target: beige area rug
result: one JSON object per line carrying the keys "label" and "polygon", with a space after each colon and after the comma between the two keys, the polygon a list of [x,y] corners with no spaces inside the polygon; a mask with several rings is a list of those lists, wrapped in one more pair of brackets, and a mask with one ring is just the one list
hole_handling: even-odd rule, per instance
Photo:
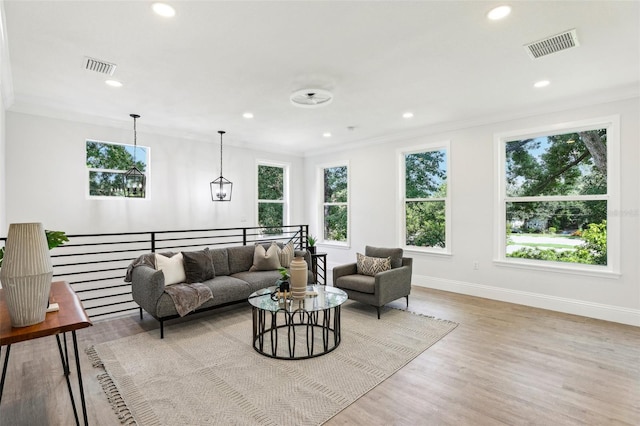
{"label": "beige area rug", "polygon": [[405,365],[455,328],[458,324],[394,309],[385,310],[378,321],[373,309],[348,301],[342,308],[342,343],[333,352],[316,358],[295,361],[274,359],[258,354],[251,345],[252,325],[250,307],[242,306],[166,327],[165,339],[160,340],[158,330],[103,343],[86,349],[95,366],[106,370],[99,377],[114,409],[124,423],[144,425],[194,425],[217,424],[252,425],[316,425],[324,423]]}

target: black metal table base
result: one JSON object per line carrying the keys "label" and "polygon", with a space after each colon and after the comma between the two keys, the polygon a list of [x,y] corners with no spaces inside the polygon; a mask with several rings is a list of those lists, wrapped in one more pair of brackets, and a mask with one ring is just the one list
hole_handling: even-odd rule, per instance
{"label": "black metal table base", "polygon": [[[329,353],[339,346],[341,339],[341,331],[340,305],[335,307],[317,311],[307,311],[303,309],[298,309],[293,311],[281,310],[274,312],[253,307],[253,347],[258,353],[272,358],[290,360],[308,359]],[[284,340],[281,344],[287,345],[285,349],[278,352],[279,340]]]}
{"label": "black metal table base", "polygon": [[[71,401],[76,425],[80,425],[76,404],[69,376],[71,374],[70,369],[66,333],[62,333],[64,342],[64,350],[60,338],[60,334],[55,334],[61,361]],[[87,426],[88,422],[85,397],[83,387],[80,363],[78,352],[76,332],[74,329],[72,332],[73,348],[75,358],[79,389],[82,408],[84,425]],[[2,398],[11,346],[11,345],[7,345],[3,366],[2,374],[0,382],[0,403]]]}

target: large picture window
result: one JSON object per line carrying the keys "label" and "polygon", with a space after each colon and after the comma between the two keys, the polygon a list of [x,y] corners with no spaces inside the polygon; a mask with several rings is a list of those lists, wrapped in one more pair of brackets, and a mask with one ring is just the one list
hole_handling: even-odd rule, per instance
{"label": "large picture window", "polygon": [[349,201],[348,168],[347,164],[338,166],[322,168],[323,190],[323,240],[330,242],[348,243],[348,217]]}
{"label": "large picture window", "polygon": [[264,164],[258,164],[258,226],[265,227],[264,233],[275,234],[279,234],[283,231],[280,227],[287,224],[287,184],[287,170],[285,166]]}
{"label": "large picture window", "polygon": [[139,170],[144,173],[148,181],[148,171],[149,151],[148,147],[114,143],[91,140],[86,140],[86,165],[88,170],[89,184],[89,197],[124,197],[124,176],[134,163]]}
{"label": "large picture window", "polygon": [[617,169],[612,170],[612,144],[618,145],[612,137],[615,132],[612,123],[600,122],[573,128],[569,128],[516,137],[504,137],[501,142],[502,222],[505,232],[501,250],[504,258],[539,263],[560,262],[577,266],[590,265],[603,268],[611,266],[611,253],[608,247],[611,241],[611,222],[609,216],[616,202],[615,176]]}
{"label": "large picture window", "polygon": [[448,220],[449,212],[448,179],[449,170],[448,149],[448,144],[440,144],[432,146],[415,149],[401,153],[402,187],[403,200],[402,207],[402,214],[404,226],[402,244],[409,248],[421,248],[439,251],[445,251],[449,249],[449,239]]}

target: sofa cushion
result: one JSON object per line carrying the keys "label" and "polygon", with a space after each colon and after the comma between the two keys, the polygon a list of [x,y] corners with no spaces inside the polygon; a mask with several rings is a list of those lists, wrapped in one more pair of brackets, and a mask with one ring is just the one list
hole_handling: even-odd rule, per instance
{"label": "sofa cushion", "polygon": [[249,271],[253,272],[258,271],[267,271],[276,270],[281,267],[279,259],[279,250],[277,243],[273,242],[266,251],[262,244],[256,244],[254,250],[253,263]]}
{"label": "sofa cushion", "polygon": [[156,253],[156,265],[158,270],[162,270],[165,278],[165,285],[169,285],[178,283],[182,283],[186,281],[186,276],[183,261],[183,257],[181,253],[179,253],[171,257],[167,257],[160,254]]}
{"label": "sofa cushion", "polygon": [[203,250],[190,252],[182,252],[183,259],[186,278],[187,283],[198,283],[215,278],[215,273],[212,259],[208,247]]}
{"label": "sofa cushion", "polygon": [[210,249],[209,254],[213,262],[214,272],[216,276],[225,276],[230,274],[229,269],[228,253],[226,248],[220,248],[218,249]]}
{"label": "sofa cushion", "polygon": [[247,282],[252,292],[260,289],[268,287],[275,286],[277,281],[281,278],[281,274],[276,270],[272,270],[268,271],[242,272],[233,275],[234,278],[240,279]]}
{"label": "sofa cushion", "polygon": [[334,285],[339,288],[361,292],[361,293],[374,294],[375,292],[375,279],[373,276],[363,275],[348,275],[346,276],[339,277]]}
{"label": "sofa cushion", "polygon": [[380,247],[366,246],[365,249],[365,256],[384,258],[389,257],[391,258],[391,268],[394,269],[402,266],[403,250],[402,248],[384,248]]}
{"label": "sofa cushion", "polygon": [[294,245],[292,241],[282,247],[279,251],[279,260],[282,267],[287,268],[291,265],[290,264],[294,257]]}
{"label": "sofa cushion", "polygon": [[254,246],[246,245],[248,246],[236,246],[227,248],[229,268],[229,275],[231,275],[239,272],[248,271],[251,267],[253,263],[254,250]]}
{"label": "sofa cushion", "polygon": [[383,258],[375,257],[371,257],[360,254],[362,253],[357,253],[357,273],[362,275],[375,276],[377,273],[389,270],[391,269],[391,261],[390,257]]}

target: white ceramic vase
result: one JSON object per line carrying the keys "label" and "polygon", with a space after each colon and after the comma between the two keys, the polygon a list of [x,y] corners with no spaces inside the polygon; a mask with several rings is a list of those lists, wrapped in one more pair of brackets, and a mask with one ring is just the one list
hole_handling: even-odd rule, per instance
{"label": "white ceramic vase", "polygon": [[290,264],[290,278],[292,298],[295,299],[304,299],[308,280],[308,275],[307,271],[308,267],[307,263],[303,257],[295,257]]}
{"label": "white ceramic vase", "polygon": [[36,324],[44,321],[50,293],[51,282],[53,271],[46,235],[42,223],[20,223],[10,225],[5,247],[5,253],[0,271],[0,281],[5,293],[5,298],[11,321],[12,327],[24,327]]}

